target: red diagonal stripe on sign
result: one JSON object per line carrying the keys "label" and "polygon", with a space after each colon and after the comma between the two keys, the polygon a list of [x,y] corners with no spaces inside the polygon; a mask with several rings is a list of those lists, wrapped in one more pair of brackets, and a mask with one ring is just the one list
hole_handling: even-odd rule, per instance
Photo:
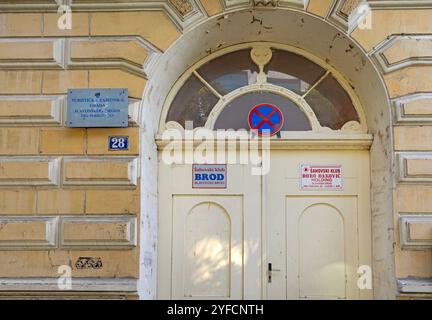
{"label": "red diagonal stripe on sign", "polygon": [[275,124],[273,124],[270,120],[270,119],[277,111],[274,107],[273,109],[268,116],[264,116],[259,110],[254,110],[254,113],[258,115],[262,120],[258,125],[253,128],[255,129],[259,129],[266,123],[272,127],[274,130],[275,128]]}

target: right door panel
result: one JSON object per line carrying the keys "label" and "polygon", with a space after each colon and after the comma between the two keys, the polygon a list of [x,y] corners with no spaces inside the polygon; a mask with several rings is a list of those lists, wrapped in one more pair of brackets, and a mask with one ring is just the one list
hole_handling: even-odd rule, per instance
{"label": "right door panel", "polygon": [[[270,174],[263,178],[263,197],[265,238],[266,244],[265,264],[268,270],[266,276],[267,288],[266,295],[267,299],[367,299],[372,297],[372,290],[360,290],[357,286],[358,275],[356,270],[363,265],[371,265],[370,183],[369,154],[367,150],[325,150],[309,151],[271,150]],[[337,186],[317,189],[304,188],[301,179],[301,173],[305,165],[313,165],[342,168],[342,188]]]}
{"label": "right door panel", "polygon": [[356,197],[286,197],[287,267],[287,298],[292,299],[344,299],[356,296],[355,267],[358,263],[357,254],[357,223],[356,218],[357,208]]}

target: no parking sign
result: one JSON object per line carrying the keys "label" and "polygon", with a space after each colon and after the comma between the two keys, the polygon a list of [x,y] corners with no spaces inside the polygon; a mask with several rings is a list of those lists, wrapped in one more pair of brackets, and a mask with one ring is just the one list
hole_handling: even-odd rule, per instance
{"label": "no parking sign", "polygon": [[266,103],[262,103],[254,107],[250,112],[248,118],[249,125],[251,130],[255,132],[260,136],[273,136],[279,133],[283,127],[284,121],[283,115],[280,109],[274,105]]}

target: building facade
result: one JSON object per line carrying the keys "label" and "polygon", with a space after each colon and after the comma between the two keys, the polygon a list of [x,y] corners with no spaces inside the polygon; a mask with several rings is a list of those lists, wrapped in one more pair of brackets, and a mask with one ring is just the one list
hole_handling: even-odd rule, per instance
{"label": "building facade", "polygon": [[[72,0],[0,0],[0,298],[239,299],[432,299],[432,24],[432,1],[426,0],[134,0]],[[70,89],[97,89],[128,88],[129,122],[127,128],[71,128],[67,122],[67,96]],[[236,161],[227,161],[228,137],[217,138],[211,146],[197,143],[212,140],[216,131],[231,129],[253,132],[243,140],[236,136],[231,152]],[[109,146],[110,137],[128,137],[128,147],[115,150]],[[205,164],[206,152],[218,146],[213,164]],[[328,181],[316,182],[312,174],[329,173]],[[181,149],[181,162],[172,161],[172,154]],[[259,131],[267,126],[272,138]]]}

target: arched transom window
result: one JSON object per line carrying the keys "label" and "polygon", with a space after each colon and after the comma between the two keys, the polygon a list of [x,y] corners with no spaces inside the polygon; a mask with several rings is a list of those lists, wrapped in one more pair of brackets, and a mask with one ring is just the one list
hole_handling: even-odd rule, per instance
{"label": "arched transom window", "polygon": [[270,104],[278,107],[283,115],[284,122],[281,131],[286,132],[294,131],[331,132],[366,132],[364,116],[352,90],[335,70],[316,59],[307,58],[304,54],[269,44],[257,43],[242,48],[237,47],[215,57],[199,63],[186,72],[176,85],[167,101],[168,105],[161,120],[163,124],[185,127],[186,123],[194,128],[204,127],[210,129],[244,129],[249,130],[248,115],[254,107],[260,104]]}

